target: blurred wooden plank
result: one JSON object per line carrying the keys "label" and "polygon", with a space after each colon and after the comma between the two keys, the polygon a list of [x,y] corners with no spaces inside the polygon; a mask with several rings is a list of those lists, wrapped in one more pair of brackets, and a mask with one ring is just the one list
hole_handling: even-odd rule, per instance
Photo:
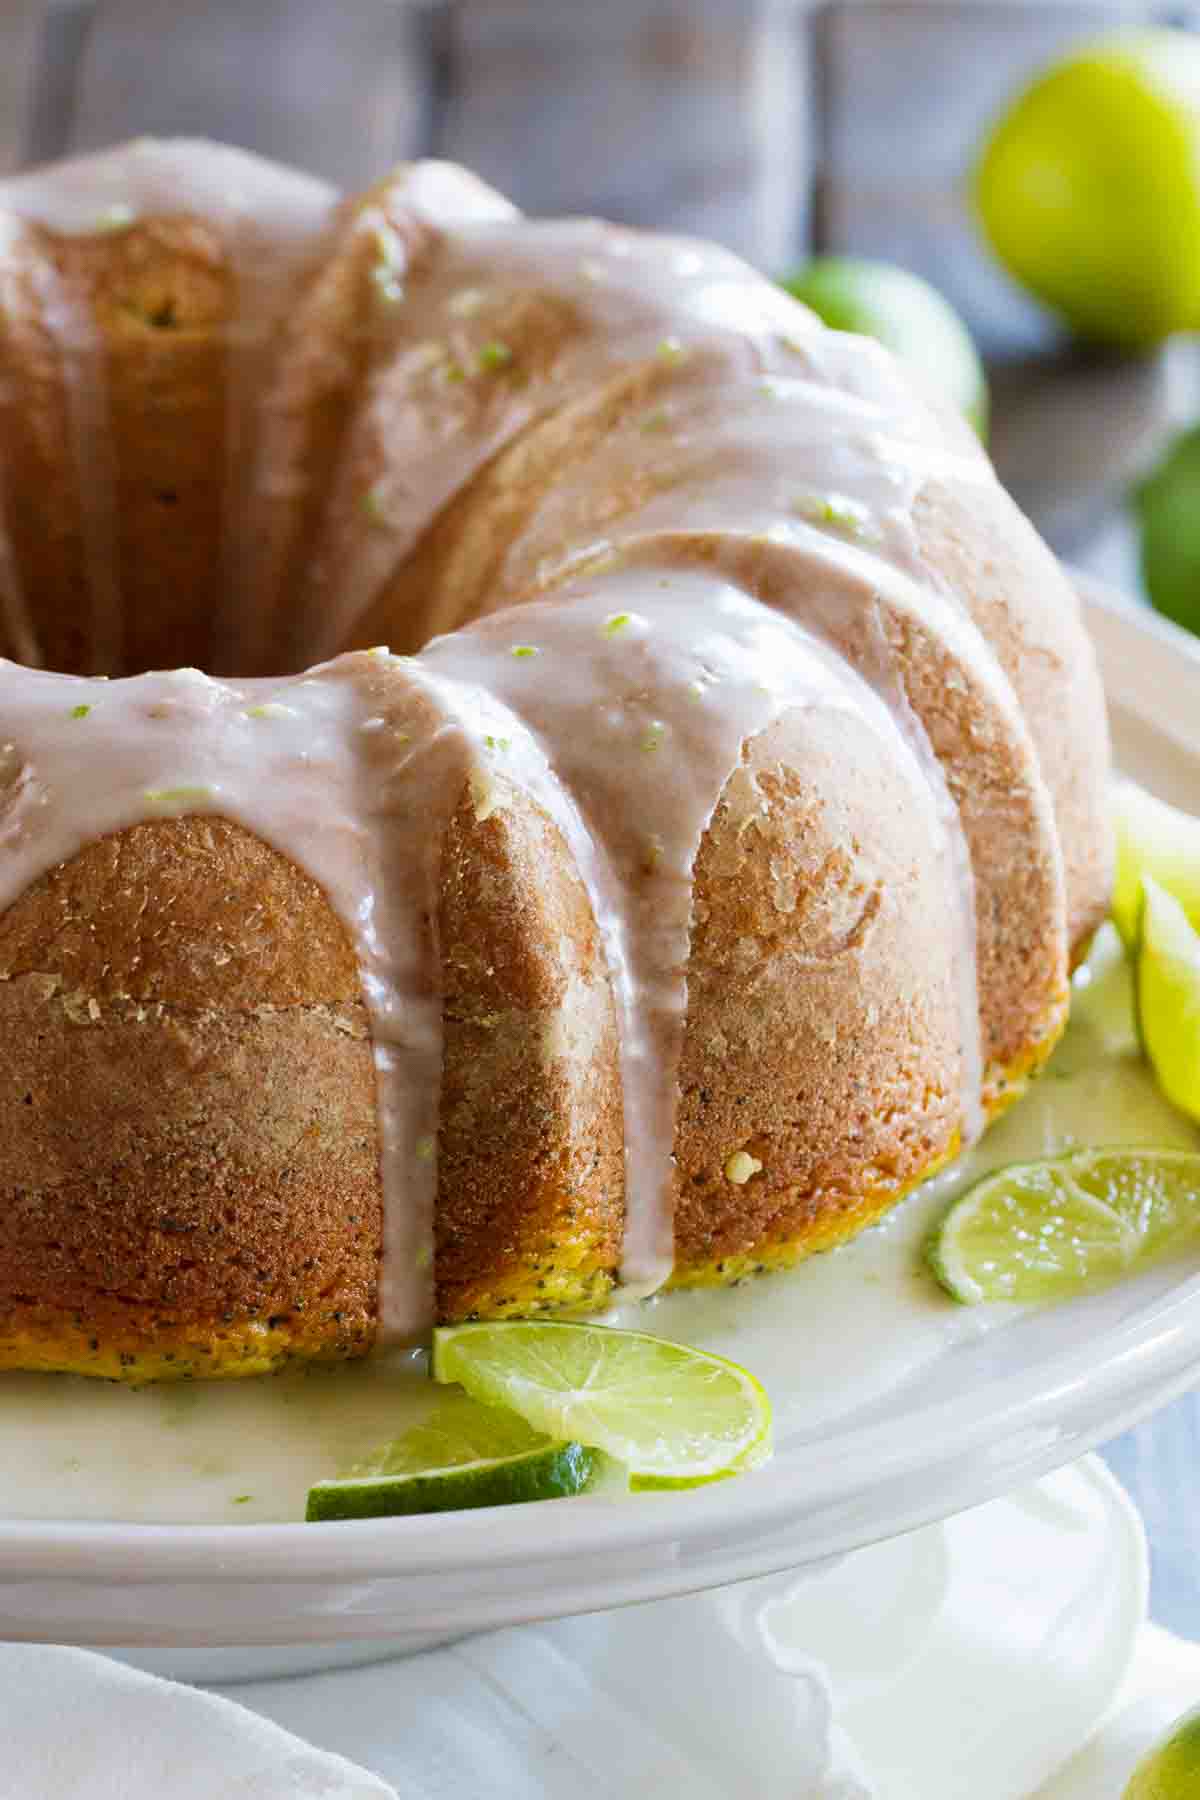
{"label": "blurred wooden plank", "polygon": [[73,126],[79,68],[91,25],[94,6],[93,0],[53,0],[44,20],[35,82],[24,145],[24,163],[36,165],[64,155]]}
{"label": "blurred wooden plank", "polygon": [[1060,555],[1078,557],[1181,421],[1196,414],[1196,354],[1191,344],[1179,338],[1155,354],[1137,358],[1112,356],[1077,344],[1025,360],[1006,362],[992,370],[992,427],[990,449],[999,477]]}
{"label": "blurred wooden plank", "polygon": [[968,319],[987,351],[1008,356],[1047,348],[1058,336],[1049,319],[1007,279],[976,235],[965,190],[968,172],[988,121],[1043,65],[1077,41],[1163,10],[1134,0],[1056,0],[972,0],[931,4],[902,0],[854,0],[825,7],[817,21],[819,142],[816,229],[820,247],[893,259],[934,281]]}
{"label": "blurred wooden plank", "polygon": [[714,237],[772,270],[792,261],[805,236],[808,181],[807,35],[792,0],[608,0],[594,6],[556,6],[544,0],[461,0],[451,9],[446,60],[446,102],[435,137],[437,153],[466,162],[535,214],[586,212]]}
{"label": "blurred wooden plank", "polygon": [[0,173],[11,171],[24,163],[31,115],[38,82],[47,0],[0,0]]}
{"label": "blurred wooden plank", "polygon": [[431,20],[427,8],[388,0],[192,0],[96,0],[94,20],[82,58],[70,147],[85,150],[141,133],[200,135],[220,139],[317,172],[345,187],[363,186],[393,162],[424,148],[432,77]]}

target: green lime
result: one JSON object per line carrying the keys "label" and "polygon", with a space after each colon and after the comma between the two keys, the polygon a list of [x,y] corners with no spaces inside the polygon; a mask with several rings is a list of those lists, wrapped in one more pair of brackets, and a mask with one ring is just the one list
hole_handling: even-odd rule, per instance
{"label": "green lime", "polygon": [[1140,530],[1141,575],[1146,592],[1157,611],[1189,630],[1200,635],[1200,426],[1178,435],[1154,469],[1132,490],[1132,505]]}
{"label": "green lime", "polygon": [[1143,877],[1150,876],[1179,901],[1192,923],[1200,927],[1200,819],[1177,809],[1128,780],[1118,783],[1114,795],[1114,815],[1117,855],[1111,914],[1128,950],[1136,947],[1140,933]]}
{"label": "green lime", "polygon": [[954,1298],[966,1304],[1000,1300],[1026,1302],[1064,1299],[1115,1278],[1200,1225],[1200,1154],[1177,1150],[1115,1148],[1079,1150],[1054,1159],[1008,1166],[981,1179],[951,1206],[929,1241],[926,1254],[936,1277]]}
{"label": "green lime", "polygon": [[1179,902],[1149,875],[1143,881],[1142,935],[1137,965],[1136,992],[1138,1026],[1142,1043],[1163,1093],[1179,1109],[1200,1123],[1200,939]]}
{"label": "green lime", "polygon": [[1149,29],[1122,31],[1097,41],[1050,67],[1011,103],[986,140],[974,177],[975,205],[990,244],[1006,268],[1082,336],[1136,349],[1155,344],[1172,333],[1200,326],[1200,39],[1183,30]]}
{"label": "green lime", "polygon": [[419,1474],[333,1479],[315,1484],[308,1492],[306,1519],[311,1522],[419,1514],[486,1507],[574,1496],[589,1486],[594,1464],[593,1454],[578,1443],[549,1443],[542,1449],[507,1458],[489,1460],[443,1468],[431,1468]]}
{"label": "green lime", "polygon": [[1193,1800],[1200,1791],[1200,1707],[1185,1715],[1173,1725],[1163,1742],[1140,1761],[1124,1791],[1122,1800]]}
{"label": "green lime", "polygon": [[315,1484],[309,1491],[306,1517],[310,1521],[415,1514],[560,1497],[579,1493],[589,1484],[601,1459],[578,1443],[557,1441],[537,1432],[512,1413],[481,1404],[462,1393],[451,1392],[425,1420],[339,1477]]}
{"label": "green lime", "polygon": [[981,438],[986,439],[988,419],[988,389],[983,367],[967,327],[943,296],[925,280],[893,264],[866,259],[829,256],[815,259],[781,284],[834,329],[867,335],[884,344],[914,369],[931,390],[942,394],[966,415]]}
{"label": "green lime", "polygon": [[645,1334],[578,1322],[484,1322],[439,1328],[434,1334],[432,1374],[440,1382],[458,1382],[478,1400],[517,1412],[532,1427],[556,1439],[570,1438],[605,1452],[632,1470],[632,1487],[691,1486],[737,1473],[766,1459],[770,1446],[770,1406],[763,1388],[744,1368],[721,1357]]}

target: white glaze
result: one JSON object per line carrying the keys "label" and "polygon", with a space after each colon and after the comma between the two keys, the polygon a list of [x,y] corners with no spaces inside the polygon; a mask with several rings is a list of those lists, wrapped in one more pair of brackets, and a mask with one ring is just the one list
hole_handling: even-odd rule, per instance
{"label": "white glaze", "polygon": [[[347,428],[307,604],[307,639],[312,653],[325,654],[343,643],[436,514],[523,426],[641,365],[665,372],[675,351],[693,379],[759,375],[779,356],[794,368],[798,352],[779,348],[781,333],[816,333],[816,323],[784,295],[751,275],[736,257],[713,246],[629,231],[594,221],[531,221],[520,219],[415,232],[412,244],[400,245],[403,303],[373,308],[371,369],[363,406]],[[479,370],[479,356],[506,342],[527,308],[548,307],[550,324],[563,335],[544,365],[525,359],[510,372]],[[379,501],[368,518],[362,505],[369,490]]]}

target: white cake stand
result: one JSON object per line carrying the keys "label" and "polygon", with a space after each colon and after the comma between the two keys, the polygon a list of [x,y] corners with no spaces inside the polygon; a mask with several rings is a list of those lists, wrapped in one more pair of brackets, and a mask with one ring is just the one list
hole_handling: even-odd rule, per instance
{"label": "white cake stand", "polygon": [[[405,1662],[223,1687],[230,1697],[320,1745],[365,1764],[405,1793],[486,1792],[500,1800],[578,1800],[579,1794],[641,1800],[666,1792],[706,1800],[753,1794],[756,1800],[964,1800],[1114,1800],[1138,1751],[1195,1692],[1200,1654],[1173,1650],[1169,1665],[1147,1672],[1145,1639],[1133,1681],[1126,1679],[1146,1608],[1146,1557],[1140,1522],[1099,1459],[1086,1458],[1028,1488],[911,1535],[857,1552],[829,1570],[763,1578],[702,1594],[476,1636]],[[1121,1692],[1120,1720],[1070,1775],[1046,1788],[1112,1710]],[[202,1652],[157,1653],[150,1665],[158,1672],[194,1679]],[[1148,1672],[1158,1707],[1153,1718],[1128,1710]]]}
{"label": "white cake stand", "polygon": [[[193,1666],[195,1674],[235,1676],[420,1648],[455,1636],[702,1590],[780,1570],[812,1569],[1015,1490],[1076,1459],[1191,1385],[1200,1369],[1200,1255],[1066,1306],[1017,1317],[957,1308],[904,1310],[895,1269],[906,1269],[932,1198],[911,1202],[887,1225],[845,1250],[736,1295],[670,1297],[650,1322],[668,1333],[730,1349],[763,1375],[775,1401],[780,1436],[775,1462],[757,1475],[692,1493],[577,1500],[490,1512],[347,1524],[152,1524],[55,1518],[51,1493],[27,1517],[0,1521],[0,1638],[220,1652]],[[1108,686],[1120,763],[1168,797],[1185,800],[1200,787],[1200,648],[1182,634],[1110,599],[1089,595],[1089,611]],[[985,1141],[985,1156],[1004,1160],[1003,1125]],[[3,1390],[0,1394],[0,1461],[20,1451],[3,1443]]]}

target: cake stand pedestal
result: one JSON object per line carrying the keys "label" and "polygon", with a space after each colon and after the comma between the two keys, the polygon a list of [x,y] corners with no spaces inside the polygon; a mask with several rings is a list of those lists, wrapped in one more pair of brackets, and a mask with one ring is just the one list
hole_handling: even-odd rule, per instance
{"label": "cake stand pedestal", "polygon": [[[727,1800],[753,1792],[757,1800],[963,1800],[1015,1800],[1037,1792],[1089,1738],[1123,1688],[1145,1618],[1147,1582],[1145,1542],[1136,1512],[1101,1463],[1090,1457],[1008,1497],[798,1576],[777,1575],[681,1598],[485,1634],[399,1661],[266,1681],[218,1684],[240,1703],[390,1779],[404,1795],[485,1792],[499,1800],[555,1800],[676,1793],[690,1800]],[[126,1659],[159,1673],[196,1680],[221,1652],[140,1652]],[[337,1646],[338,1653],[380,1654],[376,1646]],[[255,1652],[236,1653],[246,1674]]]}

